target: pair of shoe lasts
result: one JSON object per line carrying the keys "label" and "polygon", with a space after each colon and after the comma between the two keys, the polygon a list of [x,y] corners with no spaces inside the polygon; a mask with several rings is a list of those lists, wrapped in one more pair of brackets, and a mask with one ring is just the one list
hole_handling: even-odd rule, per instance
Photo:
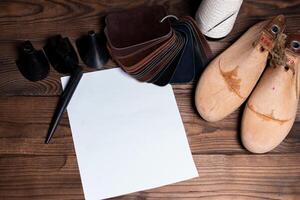
{"label": "pair of shoe lasts", "polygon": [[[209,64],[203,73],[198,83],[195,98],[197,110],[205,120],[213,122],[223,119],[234,111],[243,104],[252,92],[243,114],[241,131],[243,145],[250,151],[254,153],[264,153],[270,151],[280,144],[289,132],[295,119],[299,95],[299,69],[300,49],[299,45],[300,35],[292,35],[287,37],[286,47],[279,47],[285,26],[285,19],[283,15],[279,15],[271,20],[261,22],[252,27],[238,40]],[[273,55],[270,62],[268,62],[269,55]],[[268,66],[263,75],[262,74],[267,64]]]}

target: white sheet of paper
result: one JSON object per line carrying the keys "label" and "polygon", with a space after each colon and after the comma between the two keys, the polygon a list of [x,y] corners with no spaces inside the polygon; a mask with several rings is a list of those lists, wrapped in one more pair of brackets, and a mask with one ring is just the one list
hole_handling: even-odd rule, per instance
{"label": "white sheet of paper", "polygon": [[[120,68],[107,70],[85,73],[82,78],[67,109],[77,158],[85,197],[88,200],[96,200],[113,197],[147,189],[158,187],[196,177],[198,174],[189,147],[185,131],[171,86],[159,87],[152,84],[138,82],[124,73]],[[62,77],[62,83],[63,87],[67,84],[68,77]]]}

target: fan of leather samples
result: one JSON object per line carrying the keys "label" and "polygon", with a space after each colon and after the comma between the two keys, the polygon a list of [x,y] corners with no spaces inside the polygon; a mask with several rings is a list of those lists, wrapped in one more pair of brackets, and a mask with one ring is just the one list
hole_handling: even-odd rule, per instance
{"label": "fan of leather samples", "polygon": [[114,61],[126,72],[138,80],[144,82],[153,83],[160,86],[163,86],[169,83],[187,83],[197,78],[209,61],[211,55],[211,51],[204,37],[199,30],[194,20],[190,17],[183,17],[179,19],[174,19],[174,16],[168,16],[163,6],[152,6],[148,7],[144,6],[128,10],[112,13],[107,15],[105,32],[107,39],[107,46]]}
{"label": "fan of leather samples", "polygon": [[271,20],[261,22],[253,26],[245,33],[238,40],[222,53],[213,60],[205,69],[201,76],[196,89],[195,100],[197,109],[200,114],[205,120],[213,122],[223,119],[237,109],[248,97],[255,86],[265,68],[269,53],[273,49],[278,37],[283,31],[285,27],[285,19],[283,15],[279,15]]}
{"label": "fan of leather samples", "polygon": [[300,69],[300,34],[287,36],[286,48],[282,48],[284,57],[274,57],[272,56],[270,64],[266,69],[250,97],[247,103],[243,114],[242,123],[242,141],[244,146],[250,151],[254,153],[264,153],[270,151],[280,144],[288,134],[294,122],[296,115],[300,89]]}

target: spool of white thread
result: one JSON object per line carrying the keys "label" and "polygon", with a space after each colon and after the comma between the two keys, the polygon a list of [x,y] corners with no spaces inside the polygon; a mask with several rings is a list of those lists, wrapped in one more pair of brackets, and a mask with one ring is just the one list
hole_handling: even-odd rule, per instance
{"label": "spool of white thread", "polygon": [[200,5],[198,9],[195,17],[198,24],[199,28],[203,34],[211,38],[220,38],[224,37],[229,34],[233,27],[240,8],[243,0],[203,0]]}

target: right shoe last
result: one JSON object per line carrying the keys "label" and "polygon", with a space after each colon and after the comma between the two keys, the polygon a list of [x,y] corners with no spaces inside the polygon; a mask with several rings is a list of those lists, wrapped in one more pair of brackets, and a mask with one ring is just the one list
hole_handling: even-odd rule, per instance
{"label": "right shoe last", "polygon": [[243,115],[241,129],[241,136],[243,144],[251,153],[265,153],[272,150],[280,144],[288,134],[292,127],[296,116],[300,92],[300,68],[300,34],[289,35],[287,39],[287,48],[281,48],[285,57],[277,56],[273,58],[271,64],[266,69],[247,102]]}

